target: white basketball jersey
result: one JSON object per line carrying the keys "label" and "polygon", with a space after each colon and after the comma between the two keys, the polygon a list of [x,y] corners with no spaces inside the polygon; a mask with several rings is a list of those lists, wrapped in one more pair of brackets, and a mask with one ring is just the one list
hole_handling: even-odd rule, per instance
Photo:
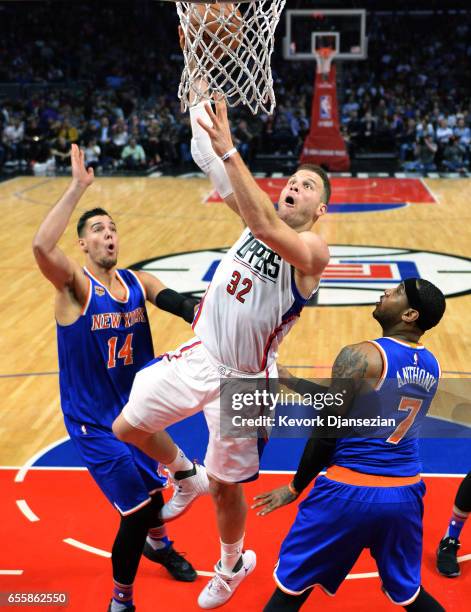
{"label": "white basketball jersey", "polygon": [[294,269],[275,252],[251,234],[250,228],[246,228],[238,240],[221,261],[201,303],[193,324],[194,331],[212,357],[218,362],[232,369],[249,373],[258,373],[270,366],[274,361],[278,345],[297,320],[307,300],[301,296],[294,283]]}

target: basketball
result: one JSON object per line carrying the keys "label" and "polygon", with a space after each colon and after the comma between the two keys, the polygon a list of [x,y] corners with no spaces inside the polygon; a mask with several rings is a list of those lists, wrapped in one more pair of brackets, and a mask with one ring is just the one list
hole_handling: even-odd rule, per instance
{"label": "basketball", "polygon": [[228,53],[228,50],[234,51],[239,47],[241,40],[241,31],[243,24],[242,16],[239,10],[235,8],[234,3],[214,3],[207,9],[205,5],[194,5],[190,18],[190,27],[189,36],[192,43],[198,31],[204,26],[204,32],[202,36],[202,44],[198,45],[197,54],[211,54],[214,58],[219,59]]}

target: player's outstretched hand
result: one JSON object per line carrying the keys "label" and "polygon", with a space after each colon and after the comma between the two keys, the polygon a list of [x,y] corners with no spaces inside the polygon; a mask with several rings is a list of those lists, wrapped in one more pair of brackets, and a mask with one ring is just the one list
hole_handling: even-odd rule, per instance
{"label": "player's outstretched hand", "polygon": [[287,485],[258,495],[253,498],[258,501],[250,507],[254,509],[262,506],[264,508],[256,513],[261,516],[267,515],[278,508],[288,504],[296,500],[298,495],[293,494]]}
{"label": "player's outstretched hand", "polygon": [[84,153],[76,144],[71,144],[71,160],[73,181],[83,187],[87,187],[92,184],[94,177],[94,172],[92,167],[88,168],[88,170],[85,168]]}
{"label": "player's outstretched hand", "polygon": [[205,104],[206,111],[212,123],[212,127],[198,117],[198,122],[201,126],[208,134],[211,140],[212,147],[217,155],[221,157],[234,147],[232,139],[231,131],[227,113],[227,105],[222,95],[215,95],[214,99],[215,109],[214,113],[209,102]]}

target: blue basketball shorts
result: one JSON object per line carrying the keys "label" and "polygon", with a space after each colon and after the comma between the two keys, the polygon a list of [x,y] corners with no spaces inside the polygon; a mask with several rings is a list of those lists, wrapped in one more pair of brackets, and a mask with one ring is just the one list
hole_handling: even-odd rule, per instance
{"label": "blue basketball shorts", "polygon": [[110,429],[92,425],[79,423],[64,416],[65,425],[81,459],[99,487],[108,499],[118,510],[123,516],[133,513],[150,501],[150,495],[166,487],[166,479],[157,474],[158,463],[133,446],[118,440]]}
{"label": "blue basketball shorts", "polygon": [[406,605],[415,599],[419,591],[421,580],[423,496],[426,488],[422,481],[406,486],[386,487],[354,486],[319,476],[308,497],[299,506],[297,517],[281,547],[278,563],[274,572],[275,581],[282,590],[291,594],[299,595],[312,586],[319,585],[331,596],[335,593],[352,568],[363,549],[367,548],[375,560],[384,590],[394,604]]}

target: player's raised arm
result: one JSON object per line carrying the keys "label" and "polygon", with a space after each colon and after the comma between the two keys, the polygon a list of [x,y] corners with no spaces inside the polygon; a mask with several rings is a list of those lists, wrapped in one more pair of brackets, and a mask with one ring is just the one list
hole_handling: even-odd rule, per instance
{"label": "player's raised arm", "polygon": [[76,263],[69,259],[57,245],[67,226],[71,216],[83,194],[93,181],[93,169],[85,170],[84,159],[84,154],[77,145],[73,144],[71,150],[72,180],[69,186],[60,199],[49,212],[41,224],[33,240],[33,253],[40,269],[44,276],[59,290],[71,285],[81,269]]}
{"label": "player's raised arm", "polygon": [[192,130],[191,151],[193,160],[202,171],[211,181],[212,185],[226,203],[236,214],[240,215],[240,213],[234,193],[232,185],[223,162],[216,154],[213,149],[209,136],[201,126],[199,120],[208,122],[209,118],[205,108],[205,104],[202,102],[190,108],[190,117]]}
{"label": "player's raised arm", "polygon": [[[319,277],[329,261],[329,251],[326,243],[321,237],[309,231],[303,231],[302,225],[294,229],[280,218],[267,194],[259,187],[245,164],[233,145],[226,104],[222,98],[216,101],[216,112],[214,113],[209,104],[204,105],[211,123],[204,122],[202,118],[198,118],[199,123],[209,136],[215,153],[224,162],[234,193],[240,213],[254,236],[272,248],[284,259],[305,275]],[[304,182],[309,188],[323,190],[321,182],[305,177]],[[315,212],[313,210],[313,216],[305,222],[305,230],[311,229]],[[319,206],[323,206],[320,201]]]}
{"label": "player's raised arm", "polygon": [[[190,102],[194,105],[189,108],[192,133],[191,150],[193,161],[210,180],[214,188],[224,200],[229,207],[237,214],[240,215],[236,199],[233,193],[233,189],[223,163],[213,150],[209,136],[197,121],[201,119],[206,122],[210,121],[205,109],[204,103],[193,104],[194,99],[196,94],[193,92],[190,96]],[[204,91],[208,89],[208,84],[202,77],[193,84],[194,88]],[[180,25],[178,29],[180,46],[183,52],[185,45],[185,39],[183,30]]]}

